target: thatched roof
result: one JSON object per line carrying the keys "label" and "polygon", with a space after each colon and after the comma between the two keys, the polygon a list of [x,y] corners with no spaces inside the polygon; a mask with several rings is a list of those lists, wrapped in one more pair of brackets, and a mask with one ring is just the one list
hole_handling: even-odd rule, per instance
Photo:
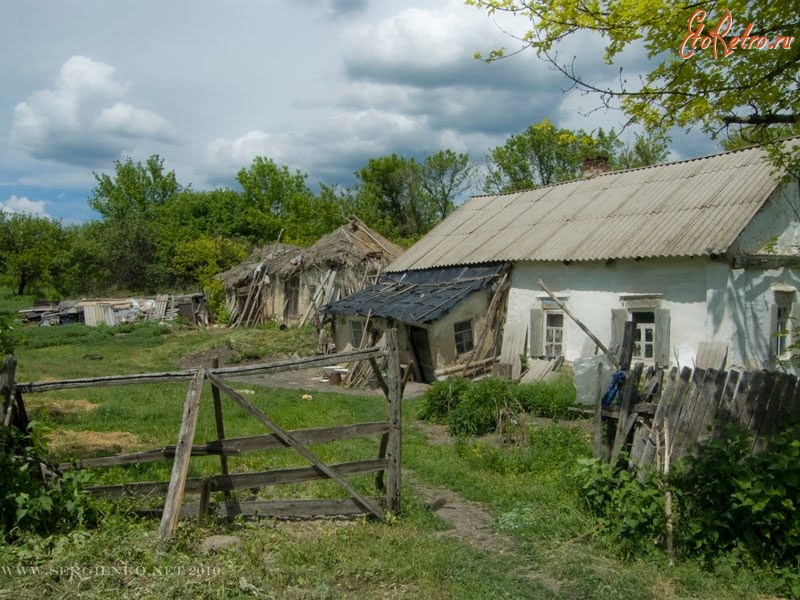
{"label": "thatched roof", "polygon": [[367,262],[379,262],[387,265],[404,253],[402,248],[369,228],[359,220],[354,220],[323,236],[309,248],[300,250],[294,254],[284,254],[275,266],[275,273],[280,276],[287,277],[295,273],[314,268],[321,270],[335,269],[339,271],[354,268]]}
{"label": "thatched roof", "polygon": [[304,251],[299,247],[278,242],[256,250],[243,262],[222,273],[217,274],[213,277],[222,282],[226,288],[237,288],[249,284],[255,272],[266,269],[267,273],[275,273],[279,267]]}

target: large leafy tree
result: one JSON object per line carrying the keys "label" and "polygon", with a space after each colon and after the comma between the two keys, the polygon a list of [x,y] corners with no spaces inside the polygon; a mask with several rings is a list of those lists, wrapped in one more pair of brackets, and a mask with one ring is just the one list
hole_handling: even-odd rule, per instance
{"label": "large leafy tree", "polygon": [[[655,0],[465,0],[470,4],[494,13],[508,12],[531,21],[531,28],[521,39],[521,49],[531,48],[557,68],[580,90],[598,94],[601,101],[608,105],[619,103],[632,119],[648,128],[697,127],[713,135],[730,125],[755,126],[768,131],[775,126],[800,123],[800,95],[798,91],[798,75],[800,64],[800,40],[790,40],[800,24],[800,2],[793,0],[778,2],[759,2],[752,0],[730,0],[726,3]],[[575,67],[574,56],[564,53],[562,43],[580,32],[594,32],[604,38],[606,63],[614,64],[626,50],[645,51],[652,67],[640,78],[629,80],[623,71],[612,85],[598,72],[584,73]],[[482,58],[491,61],[509,54],[503,49],[495,49]]]}
{"label": "large leafy tree", "polygon": [[173,171],[165,172],[163,161],[159,156],[153,155],[143,164],[129,159],[114,162],[114,174],[95,174],[97,184],[89,199],[89,203],[101,216],[100,225],[93,230],[102,253],[101,261],[107,272],[108,286],[132,291],[153,289],[163,282],[163,269],[154,268],[156,264],[157,235],[155,225],[158,209],[182,191]]}
{"label": "large leafy tree", "polygon": [[444,219],[454,210],[456,201],[468,191],[474,184],[475,168],[466,153],[457,153],[447,148],[423,159],[420,169],[422,190],[427,196],[439,219]]}
{"label": "large leafy tree", "polygon": [[55,276],[61,253],[65,251],[66,235],[59,222],[48,218],[27,214],[16,213],[10,215],[0,212],[0,256],[3,261],[6,276],[12,281],[17,294],[22,295],[33,286],[39,284],[49,285]]}

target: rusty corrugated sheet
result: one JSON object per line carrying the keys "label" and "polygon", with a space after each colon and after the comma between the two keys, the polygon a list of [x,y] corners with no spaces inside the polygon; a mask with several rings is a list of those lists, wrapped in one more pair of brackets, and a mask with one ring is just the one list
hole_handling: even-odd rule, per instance
{"label": "rusty corrugated sheet", "polygon": [[570,260],[579,261],[655,257],[694,256],[725,252],[778,185],[780,174],[774,173],[763,149],[752,148],[686,161],[607,174],[526,191],[493,196],[478,196],[466,202],[416,244],[390,265],[388,272],[509,260],[554,261]]}

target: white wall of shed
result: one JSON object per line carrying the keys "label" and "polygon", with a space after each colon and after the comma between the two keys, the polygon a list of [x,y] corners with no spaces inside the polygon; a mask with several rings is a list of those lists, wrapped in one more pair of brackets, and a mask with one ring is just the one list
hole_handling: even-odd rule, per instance
{"label": "white wall of shed", "polygon": [[732,254],[758,254],[773,253],[791,255],[796,255],[800,253],[800,188],[797,181],[791,181],[777,188],[770,197],[752,219],[728,251]]}

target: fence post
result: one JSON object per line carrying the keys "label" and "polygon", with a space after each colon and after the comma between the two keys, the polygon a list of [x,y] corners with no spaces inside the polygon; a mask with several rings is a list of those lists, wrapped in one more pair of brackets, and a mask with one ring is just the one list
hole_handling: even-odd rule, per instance
{"label": "fence post", "polygon": [[401,454],[402,436],[402,382],[397,329],[388,329],[386,333],[386,340],[388,381],[389,417],[390,429],[388,433],[388,457],[389,461],[387,482],[386,499],[387,510],[396,515],[400,509]]}
{"label": "fence post", "polygon": [[15,376],[16,360],[14,356],[6,354],[0,375],[0,396],[2,396],[2,427],[0,441],[0,451],[5,451],[8,433],[9,428],[12,426],[14,407],[14,394]]}
{"label": "fence post", "polygon": [[[224,450],[225,431],[222,410],[220,392],[218,387],[212,383],[212,393],[216,426],[217,438]],[[229,473],[227,457],[223,451],[220,455],[220,460],[221,474],[228,475]],[[219,359],[214,357],[212,363],[212,369],[219,369]],[[231,498],[230,492],[226,490],[224,493],[226,500]]]}

